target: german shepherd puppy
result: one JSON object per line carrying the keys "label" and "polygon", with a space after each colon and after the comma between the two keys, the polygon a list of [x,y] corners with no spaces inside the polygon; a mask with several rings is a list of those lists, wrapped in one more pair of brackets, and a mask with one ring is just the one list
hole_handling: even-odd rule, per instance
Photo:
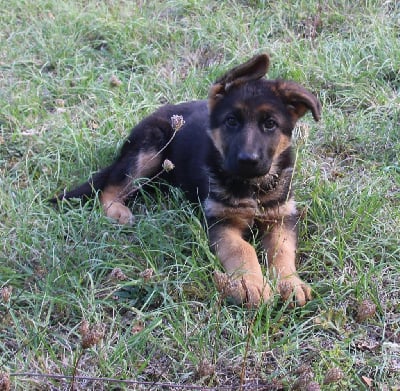
{"label": "german shepherd puppy", "polygon": [[[166,104],[134,127],[124,144],[116,161],[96,174],[87,182],[75,189],[59,195],[55,200],[93,197],[98,192],[105,214],[123,224],[131,223],[133,219],[131,211],[125,204],[130,195],[135,191],[135,178],[150,178],[161,172],[168,183],[180,187],[191,201],[202,203],[206,216],[210,246],[223,265],[226,274],[216,273],[215,278],[217,286],[237,302],[250,306],[256,306],[270,298],[271,289],[263,275],[255,250],[245,239],[255,224],[261,235],[262,245],[266,252],[269,268],[278,280],[278,291],[285,300],[293,296],[299,305],[304,305],[311,297],[311,288],[297,276],[295,262],[298,217],[292,191],[293,158],[291,148],[291,137],[296,121],[310,110],[316,122],[320,119],[321,106],[316,97],[295,82],[279,80],[268,80],[264,78],[269,66],[269,56],[261,54],[234,68],[218,79],[210,88],[208,101],[195,101],[174,105]],[[178,119],[181,123],[177,126],[172,120]]]}

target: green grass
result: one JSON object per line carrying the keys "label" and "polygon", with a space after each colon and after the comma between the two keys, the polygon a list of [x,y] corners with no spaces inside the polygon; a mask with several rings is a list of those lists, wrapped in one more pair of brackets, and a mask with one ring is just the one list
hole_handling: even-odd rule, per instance
{"label": "green grass", "polygon": [[[0,24],[0,285],[0,374],[10,374],[13,390],[70,389],[72,379],[36,377],[32,373],[136,381],[144,384],[113,383],[105,380],[77,380],[78,389],[109,390],[134,389],[173,389],[172,383],[192,389],[217,389],[286,390],[298,388],[302,379],[317,382],[323,390],[369,390],[398,390],[400,386],[400,330],[399,326],[400,268],[400,96],[400,9],[398,1],[227,1],[179,0],[163,1],[43,1],[13,0],[1,3]],[[318,94],[323,104],[323,120],[316,126],[308,116],[300,123],[299,132],[306,134],[297,141],[296,195],[302,215],[298,258],[300,275],[312,285],[314,299],[303,308],[291,308],[275,297],[272,303],[251,311],[224,302],[213,285],[212,272],[220,266],[208,247],[206,235],[201,227],[202,212],[186,203],[179,192],[145,194],[133,204],[137,224],[122,228],[104,217],[96,200],[83,206],[64,205],[58,212],[45,201],[64,188],[85,181],[91,173],[111,162],[130,128],[162,103],[206,98],[209,84],[225,70],[260,52],[268,52],[273,60],[269,76],[296,80]],[[80,325],[83,320],[105,327],[99,343],[82,351]],[[375,312],[366,319],[359,318],[359,307],[365,299],[377,306]],[[322,384],[330,369],[339,368],[343,376],[331,384]],[[126,278],[109,277],[118,267]],[[123,83],[119,86],[110,85],[114,75]],[[142,277],[146,269],[154,270],[151,278]],[[4,296],[9,286],[13,288],[9,300]]]}

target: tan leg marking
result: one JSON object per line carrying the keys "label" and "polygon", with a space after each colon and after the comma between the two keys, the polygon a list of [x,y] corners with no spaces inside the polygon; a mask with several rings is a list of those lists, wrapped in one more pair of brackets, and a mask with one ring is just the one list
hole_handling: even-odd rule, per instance
{"label": "tan leg marking", "polygon": [[133,179],[140,178],[151,177],[161,170],[161,155],[160,157],[154,149],[150,151],[140,152],[137,156],[135,166],[133,170],[132,177],[127,179],[124,183],[120,185],[108,186],[103,190],[100,196],[100,200],[106,216],[115,220],[124,225],[131,225],[134,220],[133,214],[129,208],[125,206],[125,200],[131,193],[135,191],[134,187],[131,183]]}
{"label": "tan leg marking", "polygon": [[107,186],[102,192],[100,196],[100,201],[103,207],[106,216],[115,220],[120,224],[128,225],[132,224],[134,220],[133,215],[129,208],[124,205],[124,201],[126,197],[124,193],[126,190],[126,186]]}
{"label": "tan leg marking", "polygon": [[288,300],[293,292],[297,302],[300,306],[304,305],[306,301],[311,299],[311,288],[298,277],[295,264],[295,258],[297,237],[296,233],[292,230],[285,228],[284,224],[277,222],[263,239],[263,245],[267,253],[268,258],[268,262],[273,273],[277,275],[279,280],[278,285],[278,289],[283,299]]}
{"label": "tan leg marking", "polygon": [[150,177],[154,175],[161,170],[162,159],[159,153],[155,150],[151,150],[149,151],[139,152],[136,160],[136,164],[133,175],[132,179]]}
{"label": "tan leg marking", "polygon": [[211,227],[209,232],[211,245],[215,253],[220,260],[229,278],[224,279],[218,272],[215,276],[217,288],[225,293],[239,303],[244,303],[251,307],[259,305],[261,301],[267,301],[270,296],[270,288],[263,277],[260,265],[254,248],[242,238],[242,231],[236,227],[226,226]]}

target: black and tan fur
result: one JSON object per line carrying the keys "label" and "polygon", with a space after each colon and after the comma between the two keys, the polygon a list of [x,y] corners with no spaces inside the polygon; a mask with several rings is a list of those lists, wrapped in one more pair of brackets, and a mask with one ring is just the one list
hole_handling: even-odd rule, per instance
{"label": "black and tan fur", "polygon": [[[132,222],[132,213],[125,204],[133,189],[134,179],[153,176],[161,171],[163,162],[168,159],[176,166],[173,170],[164,174],[164,178],[173,185],[179,186],[186,194],[189,200],[203,203],[207,222],[210,245],[222,264],[232,283],[229,293],[236,301],[252,306],[269,299],[271,293],[269,285],[263,275],[255,250],[244,238],[255,224],[261,234],[262,245],[266,252],[270,270],[279,280],[278,288],[283,298],[288,299],[293,293],[298,305],[304,305],[311,297],[311,290],[297,275],[295,264],[297,211],[292,194],[293,161],[291,147],[292,131],[297,120],[310,110],[315,120],[319,121],[321,108],[317,99],[304,88],[294,82],[279,80],[268,80],[264,78],[269,66],[268,55],[258,55],[219,78],[210,88],[208,101],[196,101],[174,105],[165,105],[137,125],[126,141],[116,161],[96,174],[86,183],[73,190],[60,195],[57,199],[93,196],[98,191],[106,215],[124,224]],[[185,123],[176,133],[171,124],[171,117],[175,115],[182,116]]]}

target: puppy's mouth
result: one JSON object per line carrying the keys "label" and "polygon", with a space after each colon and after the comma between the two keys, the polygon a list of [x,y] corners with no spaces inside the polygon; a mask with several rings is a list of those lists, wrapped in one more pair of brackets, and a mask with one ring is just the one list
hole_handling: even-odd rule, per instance
{"label": "puppy's mouth", "polygon": [[262,189],[266,191],[274,189],[277,185],[279,181],[281,171],[277,165],[272,160],[270,161],[245,162],[241,162],[237,159],[233,160],[228,159],[220,166],[225,176],[229,177],[232,182],[239,184],[237,185],[243,184],[252,188]]}
{"label": "puppy's mouth", "polygon": [[279,174],[272,174],[268,173],[260,177],[250,178],[249,182],[250,185],[261,189],[261,188],[265,190],[270,190],[275,189],[279,181]]}
{"label": "puppy's mouth", "polygon": [[264,170],[260,172],[247,173],[245,174],[236,172],[235,174],[230,174],[231,178],[235,181],[243,183],[251,187],[263,188],[267,190],[275,188],[278,182],[280,177],[279,173],[274,170],[270,167],[269,170]]}
{"label": "puppy's mouth", "polygon": [[234,169],[229,169],[229,168],[225,170],[231,177],[235,177],[236,179],[240,179],[244,181],[250,181],[260,179],[269,174],[271,170],[271,165],[256,167],[245,167],[239,165],[233,168]]}

